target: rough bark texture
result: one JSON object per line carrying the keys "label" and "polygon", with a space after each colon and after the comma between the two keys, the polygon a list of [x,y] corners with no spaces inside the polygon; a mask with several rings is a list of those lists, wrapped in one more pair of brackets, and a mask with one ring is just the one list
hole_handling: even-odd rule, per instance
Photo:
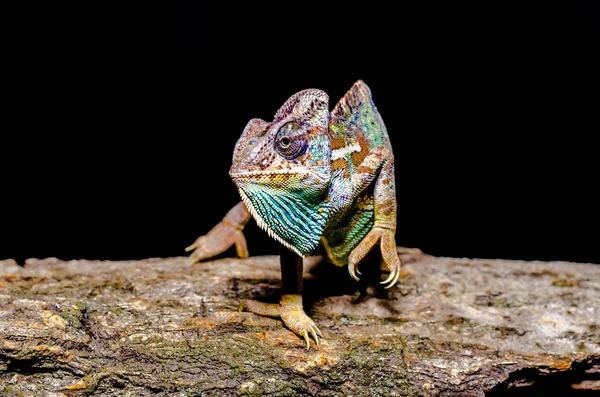
{"label": "rough bark texture", "polygon": [[379,275],[375,266],[362,265],[363,279],[358,284],[348,276],[346,268],[336,268],[315,257],[306,258],[304,289],[305,307],[325,335],[320,346],[306,351],[304,341],[286,329],[279,320],[236,311],[243,297],[277,302],[281,280],[278,257],[226,258],[186,267],[184,257],[135,261],[92,261],[28,260],[24,268],[11,261],[0,261],[0,395],[78,396],[83,395],[120,396],[254,395],[267,396],[317,395],[322,396],[496,396],[545,384],[554,391],[589,393],[600,386],[600,266],[592,264],[444,258],[422,255],[406,259],[399,285],[385,291],[376,285]]}

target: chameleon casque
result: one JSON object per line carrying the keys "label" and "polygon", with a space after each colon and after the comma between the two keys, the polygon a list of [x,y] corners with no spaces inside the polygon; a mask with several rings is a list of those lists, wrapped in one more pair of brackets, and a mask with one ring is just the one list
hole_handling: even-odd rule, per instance
{"label": "chameleon casque", "polygon": [[249,121],[235,146],[229,174],[239,191],[242,201],[230,210],[221,222],[185,250],[192,252],[188,259],[191,264],[223,252],[235,244],[238,257],[248,257],[247,245],[242,230],[252,216],[259,226],[280,243],[283,292],[279,304],[271,304],[250,300],[242,300],[240,308],[261,315],[280,317],[287,327],[304,338],[310,349],[310,336],[319,344],[320,330],[305,313],[302,304],[302,259],[319,248],[332,263],[339,266],[348,265],[349,274],[357,281],[357,265],[375,245],[379,244],[383,260],[391,273],[382,283],[389,289],[399,279],[401,262],[397,252],[395,239],[397,207],[392,146],[383,121],[373,102],[370,88],[359,79],[329,112],[329,96],[319,89],[306,89],[291,96],[276,113],[272,122],[254,118]]}

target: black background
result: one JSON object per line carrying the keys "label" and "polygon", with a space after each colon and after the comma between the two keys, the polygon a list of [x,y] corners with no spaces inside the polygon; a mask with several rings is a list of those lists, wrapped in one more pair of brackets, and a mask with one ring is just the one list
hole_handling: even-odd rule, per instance
{"label": "black background", "polygon": [[[72,259],[135,259],[186,255],[183,249],[215,224],[240,199],[228,174],[234,144],[250,117],[269,119],[290,95],[305,88],[319,88],[329,93],[332,106],[358,78],[371,87],[375,102],[387,126],[395,153],[399,210],[397,243],[440,256],[558,260],[600,263],[598,236],[598,90],[593,56],[598,52],[598,6],[590,2],[570,5],[430,2],[382,7],[371,3],[333,7],[305,3],[289,8],[234,4],[160,10],[133,7],[19,10],[9,16],[8,43],[3,62],[11,71],[5,74],[6,114],[1,151],[0,259],[15,258],[20,264],[28,257]],[[277,253],[277,245],[252,222],[245,230],[251,255]]]}

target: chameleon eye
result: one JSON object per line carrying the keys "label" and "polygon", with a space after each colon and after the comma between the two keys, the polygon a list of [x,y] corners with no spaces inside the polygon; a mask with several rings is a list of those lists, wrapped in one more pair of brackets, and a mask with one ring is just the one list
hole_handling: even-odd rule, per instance
{"label": "chameleon eye", "polygon": [[289,147],[289,146],[291,142],[290,138],[287,136],[282,136],[280,139],[280,144],[281,148],[285,148]]}
{"label": "chameleon eye", "polygon": [[289,122],[281,127],[278,132],[275,139],[275,148],[280,155],[286,159],[291,160],[298,158],[306,152],[308,145],[308,137],[302,128],[295,122]]}

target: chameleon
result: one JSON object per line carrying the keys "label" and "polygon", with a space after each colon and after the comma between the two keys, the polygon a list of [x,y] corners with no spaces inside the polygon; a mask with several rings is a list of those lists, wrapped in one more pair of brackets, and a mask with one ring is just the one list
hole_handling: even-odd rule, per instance
{"label": "chameleon", "polygon": [[304,339],[309,350],[311,336],[317,347],[323,335],[313,320],[305,313],[302,303],[302,259],[318,250],[334,265],[347,266],[350,276],[359,281],[358,264],[374,246],[379,245],[383,261],[389,269],[389,276],[381,282],[386,288],[392,287],[400,277],[401,262],[395,243],[397,207],[393,153],[386,127],[373,101],[371,91],[362,80],[358,80],[329,112],[329,95],[321,90],[312,88],[299,91],[287,99],[270,122],[256,118],[249,120],[235,146],[229,175],[242,198],[208,234],[199,237],[186,251],[192,251],[187,260],[190,265],[222,253],[234,244],[237,255],[242,258],[250,256],[242,229],[252,217],[260,228],[279,243],[282,280],[282,295],[278,304],[249,300],[240,301],[240,309],[266,316],[279,317],[290,330]]}

